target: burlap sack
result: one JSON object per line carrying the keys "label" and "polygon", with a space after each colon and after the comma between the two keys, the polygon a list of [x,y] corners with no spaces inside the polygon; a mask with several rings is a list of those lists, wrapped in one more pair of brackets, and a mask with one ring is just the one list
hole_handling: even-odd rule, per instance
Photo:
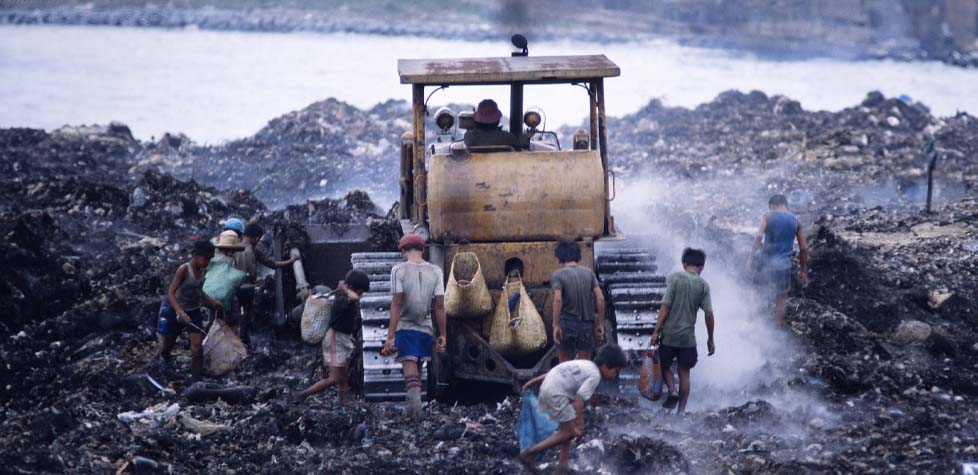
{"label": "burlap sack", "polygon": [[470,252],[460,252],[453,258],[449,277],[445,292],[445,304],[447,316],[453,318],[471,319],[484,317],[492,311],[492,299],[477,256]]}
{"label": "burlap sack", "polygon": [[221,376],[234,369],[247,357],[247,350],[241,341],[232,329],[222,324],[221,320],[215,320],[203,342],[203,348],[204,368],[207,373],[213,376]]}
{"label": "burlap sack", "polygon": [[315,294],[307,298],[305,302],[300,323],[300,330],[301,338],[306,342],[312,344],[320,344],[324,337],[329,327],[329,319],[334,299],[328,294]]}
{"label": "burlap sack", "polygon": [[[512,278],[504,285],[494,312],[489,330],[489,345],[496,351],[505,356],[520,356],[533,353],[545,347],[547,343],[546,328],[541,317],[519,278]],[[512,313],[509,308],[510,297],[518,293],[520,298]]]}

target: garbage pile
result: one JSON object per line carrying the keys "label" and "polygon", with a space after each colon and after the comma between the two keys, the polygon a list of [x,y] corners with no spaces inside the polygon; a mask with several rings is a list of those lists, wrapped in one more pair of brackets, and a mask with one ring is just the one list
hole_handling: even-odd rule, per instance
{"label": "garbage pile", "polygon": [[397,180],[400,138],[403,133],[411,130],[409,105],[402,101],[388,101],[365,111],[334,99],[328,99],[276,118],[253,136],[222,145],[203,147],[195,145],[184,137],[168,136],[149,146],[137,157],[137,169],[156,167],[181,177],[219,188],[235,187],[248,189],[269,206],[278,207],[323,197],[341,195],[352,189],[361,189],[374,195],[393,194]]}
{"label": "garbage pile", "polygon": [[[267,329],[268,297],[259,295],[259,327],[243,366],[203,388],[189,385],[188,350],[178,345],[172,367],[154,361],[156,311],[168,278],[187,255],[190,240],[215,236],[221,220],[231,215],[257,221],[301,248],[304,224],[369,224],[376,249],[390,249],[398,232],[393,209],[385,213],[365,193],[342,187],[349,169],[393,188],[399,134],[407,129],[403,103],[391,102],[365,113],[331,100],[275,120],[254,138],[204,148],[177,134],[139,144],[122,124],[51,131],[0,129],[0,266],[0,304],[8,313],[0,322],[0,442],[5,447],[0,462],[11,471],[57,473],[157,471],[163,473],[299,471],[341,473],[399,471],[403,473],[462,472],[511,473],[518,471],[516,436],[517,398],[471,404],[428,403],[421,422],[408,422],[397,405],[354,403],[340,408],[331,389],[296,406],[288,397],[320,377],[319,348],[302,343],[295,329]],[[694,110],[666,108],[657,103],[611,124],[613,166],[637,180],[651,173],[684,191],[684,209],[673,206],[668,224],[714,242],[710,262],[739,267],[753,228],[770,192],[786,192],[809,226],[812,285],[789,298],[788,328],[804,349],[776,364],[789,370],[752,383],[749,402],[697,409],[685,419],[607,394],[589,418],[574,461],[580,472],[629,473],[947,472],[978,456],[973,409],[978,393],[977,363],[978,201],[960,198],[975,189],[978,123],[968,115],[934,119],[921,105],[871,94],[862,105],[835,113],[804,111],[795,101],[756,93],[728,93]],[[885,182],[918,183],[923,176],[921,149],[933,137],[940,156],[940,198],[934,214],[922,213],[917,195],[897,193],[885,200],[870,195]],[[326,177],[344,198],[306,201],[310,196],[288,186],[290,180],[306,180],[307,192]],[[788,411],[771,402],[812,394],[821,401]],[[262,195],[291,205],[272,211],[263,202]],[[204,181],[184,181],[167,171]]]}
{"label": "garbage pile", "polygon": [[621,178],[655,176],[665,180],[686,180],[721,194],[710,198],[715,216],[747,216],[753,221],[756,202],[776,190],[786,190],[792,208],[812,216],[845,213],[855,209],[879,206],[920,209],[926,200],[927,167],[930,161],[925,149],[932,141],[938,157],[935,174],[935,202],[949,203],[974,192],[978,177],[978,163],[975,159],[978,140],[978,119],[965,113],[943,118],[932,116],[924,105],[905,98],[889,98],[872,91],[860,105],[833,112],[804,110],[798,102],[782,96],[770,96],[758,91],[747,93],[729,91],[694,109],[666,107],[656,99],[633,115],[609,120],[611,163]]}
{"label": "garbage pile", "polygon": [[805,357],[801,367],[827,384],[824,396],[845,404],[855,423],[828,430],[824,448],[835,452],[823,458],[825,465],[855,471],[893,466],[898,471],[929,473],[956,471],[959,463],[978,459],[978,435],[969,427],[975,423],[974,405],[978,394],[978,332],[978,294],[974,284],[978,279],[978,201],[969,198],[932,214],[874,209],[848,215],[822,218],[812,232],[811,286],[789,301],[788,319],[793,332],[809,342],[810,352]]}
{"label": "garbage pile", "polygon": [[188,254],[190,240],[213,235],[221,220],[231,215],[249,219],[260,217],[267,209],[246,190],[220,191],[153,171],[135,177],[128,174],[131,156],[142,148],[124,125],[116,124],[106,127],[63,128],[50,133],[28,129],[8,129],[0,132],[3,177],[0,230],[6,238],[0,245],[0,260],[5,269],[0,297],[8,315],[0,325],[3,334],[25,323],[70,312],[69,324],[79,326],[79,331],[133,324],[145,314],[132,315],[133,308],[151,307],[165,285],[163,281]]}

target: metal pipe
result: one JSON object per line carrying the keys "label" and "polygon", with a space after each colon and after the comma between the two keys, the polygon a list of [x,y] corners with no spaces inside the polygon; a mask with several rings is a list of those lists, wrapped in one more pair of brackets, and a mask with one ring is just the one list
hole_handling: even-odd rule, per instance
{"label": "metal pipe", "polygon": [[[286,320],[283,289],[284,274],[282,268],[275,268],[275,320],[276,326],[282,325]],[[282,260],[282,241],[278,229],[276,229],[273,244],[273,253],[275,260]]]}
{"label": "metal pipe", "polygon": [[412,216],[411,212],[414,205],[413,196],[413,146],[414,140],[411,132],[406,132],[402,135],[401,142],[401,156],[400,187],[400,194],[401,202],[399,208],[399,218],[410,220]]}
{"label": "metal pipe", "polygon": [[597,123],[598,121],[599,148],[604,176],[605,202],[605,213],[606,219],[605,224],[604,235],[609,236],[615,234],[613,218],[610,211],[609,161],[608,159],[606,114],[605,107],[605,98],[603,84],[603,79],[598,79],[594,82],[595,90],[595,95],[597,100],[598,114]]}
{"label": "metal pipe", "polygon": [[930,141],[925,147],[925,152],[930,158],[927,171],[927,186],[926,209],[927,214],[932,212],[933,182],[933,175],[936,165],[938,155],[935,149],[934,142]]}
{"label": "metal pipe", "polygon": [[296,292],[304,295],[308,293],[309,285],[307,281],[302,263],[300,252],[297,248],[292,248],[290,251],[290,256],[298,258],[292,265],[294,275],[296,282]]}
{"label": "metal pipe", "polygon": [[509,132],[518,138],[522,132],[523,100],[523,83],[516,82],[511,84],[510,105],[510,118]]}
{"label": "metal pipe", "polygon": [[598,150],[598,137],[597,114],[597,103],[595,93],[595,82],[591,81],[588,88],[589,102],[590,148],[592,150]]}

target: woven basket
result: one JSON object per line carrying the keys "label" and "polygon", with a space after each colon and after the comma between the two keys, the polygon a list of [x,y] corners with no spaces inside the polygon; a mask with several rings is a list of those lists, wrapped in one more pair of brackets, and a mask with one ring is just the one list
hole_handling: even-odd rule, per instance
{"label": "woven basket", "polygon": [[492,312],[492,299],[477,256],[470,252],[461,252],[456,255],[452,261],[450,273],[445,293],[445,304],[447,316],[451,318],[472,319],[484,317]]}
{"label": "woven basket", "polygon": [[[545,347],[547,343],[546,327],[540,315],[525,289],[519,277],[512,277],[504,286],[494,313],[491,318],[491,325],[489,329],[489,345],[496,351],[505,356],[520,356],[533,353]],[[519,301],[511,313],[509,308],[509,301],[515,294],[519,294]]]}

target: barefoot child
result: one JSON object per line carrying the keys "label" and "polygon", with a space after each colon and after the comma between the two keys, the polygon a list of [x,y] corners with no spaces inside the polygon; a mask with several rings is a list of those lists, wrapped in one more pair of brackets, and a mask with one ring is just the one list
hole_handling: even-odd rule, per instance
{"label": "barefoot child", "polygon": [[324,369],[328,370],[329,376],[294,396],[294,400],[300,401],[313,394],[323,391],[333,384],[337,385],[339,401],[345,405],[348,389],[347,365],[355,349],[354,338],[361,328],[359,301],[362,295],[369,291],[370,283],[368,275],[361,270],[351,270],[339,284],[330,314],[329,328],[322,342],[323,362]]}
{"label": "barefoot child", "polygon": [[557,365],[547,373],[532,379],[523,386],[524,391],[541,382],[539,408],[559,423],[557,431],[551,436],[520,454],[520,460],[531,472],[536,473],[535,457],[539,453],[556,445],[561,445],[558,472],[567,471],[571,439],[582,435],[584,431],[584,405],[593,395],[601,379],[612,380],[627,363],[626,356],[618,346],[610,344],[601,348],[593,362],[588,360],[573,360]]}
{"label": "barefoot child", "polygon": [[193,381],[200,381],[203,365],[202,343],[204,336],[203,327],[204,323],[201,308],[206,303],[217,313],[223,310],[222,304],[205,293],[202,288],[206,269],[214,256],[215,248],[210,242],[204,240],[194,241],[191,260],[178,268],[171,283],[166,297],[161,304],[157,331],[160,336],[160,357],[168,363],[177,337],[183,330],[187,330],[191,346],[191,372]]}

